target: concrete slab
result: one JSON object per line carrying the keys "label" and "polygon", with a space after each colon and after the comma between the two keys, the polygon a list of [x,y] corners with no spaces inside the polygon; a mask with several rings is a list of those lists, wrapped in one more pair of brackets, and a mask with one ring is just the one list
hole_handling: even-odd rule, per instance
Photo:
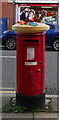
{"label": "concrete slab", "polygon": [[0,120],[2,120],[2,113],[0,113]]}
{"label": "concrete slab", "polygon": [[34,116],[35,120],[38,120],[36,119],[41,118],[41,120],[44,120],[45,117],[45,119],[48,118],[53,118],[53,120],[56,120],[57,118],[57,113],[47,113],[41,112],[43,113],[34,113]]}
{"label": "concrete slab", "polygon": [[3,108],[7,105],[11,98],[12,97],[2,97],[2,108]]}
{"label": "concrete slab", "polygon": [[57,120],[59,120],[59,113],[57,114],[58,118]]}
{"label": "concrete slab", "polygon": [[2,94],[2,108],[3,108],[7,105],[11,98],[12,97],[16,96],[14,95],[16,94]]}
{"label": "concrete slab", "polygon": [[45,98],[49,98],[47,99],[52,98],[59,98],[59,95],[45,95]]}
{"label": "concrete slab", "polygon": [[55,98],[54,98],[51,100],[52,104],[52,111],[57,112],[58,110],[58,106],[57,108],[59,99],[58,100]]}
{"label": "concrete slab", "polygon": [[2,94],[0,92],[0,109],[2,109]]}
{"label": "concrete slab", "polygon": [[[24,119],[27,118],[32,118],[29,120],[33,120],[33,113],[2,113],[2,118],[17,118],[21,119],[19,118],[24,118]],[[22,120],[23,120],[23,119],[22,119]]]}
{"label": "concrete slab", "polygon": [[57,99],[57,109],[59,113],[59,99]]}

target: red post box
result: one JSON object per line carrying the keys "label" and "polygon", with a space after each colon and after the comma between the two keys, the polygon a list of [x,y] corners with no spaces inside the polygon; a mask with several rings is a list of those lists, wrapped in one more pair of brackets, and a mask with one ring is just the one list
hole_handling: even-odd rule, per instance
{"label": "red post box", "polygon": [[17,95],[16,100],[18,105],[21,101],[21,104],[26,105],[33,106],[33,104],[37,106],[37,104],[43,105],[45,101],[45,89],[44,85],[45,85],[44,81],[45,77],[45,33],[29,34],[19,34],[18,32],[17,37]]}
{"label": "red post box", "polygon": [[17,33],[17,86],[16,99],[16,103],[17,105],[21,105],[26,106],[31,109],[31,108],[36,107],[34,108],[41,106],[43,106],[45,102],[45,35],[44,31],[45,31],[49,30],[49,26],[41,23],[38,23],[38,26],[22,25],[19,24],[13,25],[12,29],[16,31]]}

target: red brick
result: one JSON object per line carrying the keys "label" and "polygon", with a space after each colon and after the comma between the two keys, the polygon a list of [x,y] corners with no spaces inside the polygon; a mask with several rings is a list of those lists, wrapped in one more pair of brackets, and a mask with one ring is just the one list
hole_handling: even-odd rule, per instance
{"label": "red brick", "polygon": [[8,18],[9,20],[9,28],[11,31],[12,28],[13,23],[14,25],[14,19],[15,9],[14,11],[15,8],[13,4],[6,2],[0,2],[0,7],[1,5],[0,10],[0,18]]}

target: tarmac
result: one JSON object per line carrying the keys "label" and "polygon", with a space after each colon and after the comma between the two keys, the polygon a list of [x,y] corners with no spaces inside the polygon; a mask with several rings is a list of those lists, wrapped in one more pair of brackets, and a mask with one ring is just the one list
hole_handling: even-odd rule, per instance
{"label": "tarmac", "polygon": [[[13,120],[12,119],[16,120],[20,119],[18,120],[25,120],[23,119],[28,120],[28,119],[33,120],[59,120],[59,95],[46,95],[45,98],[45,105],[46,103],[46,106],[51,99],[52,105],[52,107],[53,113],[40,112],[28,113],[0,113],[1,120],[7,120],[5,119],[9,120]],[[17,97],[16,96],[15,94],[10,94],[4,93],[2,94],[2,98],[0,101],[0,108],[4,108],[10,100],[12,96],[13,97]],[[2,99],[2,103],[1,102]]]}

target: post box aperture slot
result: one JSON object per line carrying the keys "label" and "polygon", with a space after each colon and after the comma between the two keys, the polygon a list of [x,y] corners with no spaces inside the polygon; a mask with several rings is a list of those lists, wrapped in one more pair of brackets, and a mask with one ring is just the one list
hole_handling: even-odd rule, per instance
{"label": "post box aperture slot", "polygon": [[39,44],[39,40],[23,40],[23,44]]}
{"label": "post box aperture slot", "polygon": [[35,47],[27,47],[27,60],[35,60]]}

